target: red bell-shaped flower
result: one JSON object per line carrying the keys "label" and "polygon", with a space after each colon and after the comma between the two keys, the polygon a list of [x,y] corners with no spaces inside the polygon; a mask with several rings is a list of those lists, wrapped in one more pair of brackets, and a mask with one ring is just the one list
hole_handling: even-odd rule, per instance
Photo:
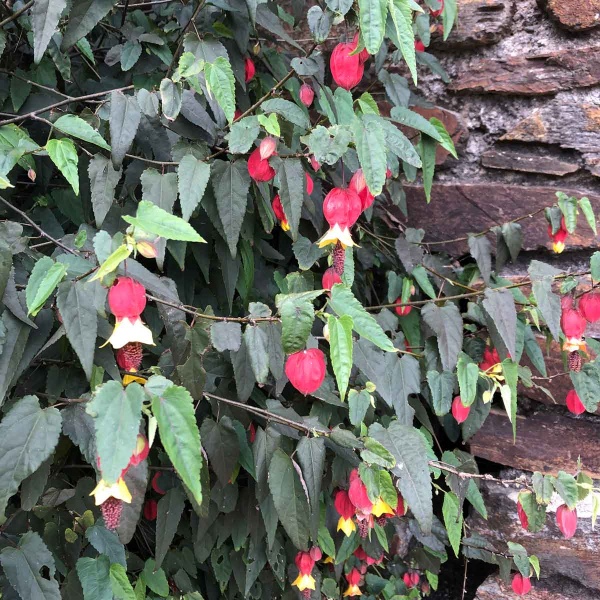
{"label": "red bell-shaped flower", "polygon": [[563,310],[561,317],[561,327],[565,336],[569,339],[575,338],[578,339],[582,338],[586,328],[587,322],[585,318],[578,309],[569,309]]}
{"label": "red bell-shaped flower", "polygon": [[322,279],[322,288],[329,291],[332,287],[336,284],[342,283],[342,280],[340,276],[333,267],[329,267],[324,273]]}
{"label": "red bell-shaped flower", "polygon": [[323,213],[325,218],[330,226],[330,228],[326,233],[318,242],[319,247],[340,243],[344,247],[355,245],[353,241],[349,230],[356,222],[362,210],[361,200],[356,192],[349,188],[333,188],[326,196],[323,203]]}
{"label": "red bell-shaped flower", "polygon": [[314,189],[314,182],[310,176],[305,172],[306,187],[307,195],[311,195]]}
{"label": "red bell-shaped flower", "polygon": [[440,8],[437,10],[431,10],[430,8],[430,13],[432,17],[436,18],[440,16],[442,14],[444,7],[444,0],[440,0],[440,4],[441,4]]}
{"label": "red bell-shaped flower", "polygon": [[575,390],[571,390],[567,393],[566,400],[566,405],[569,411],[574,414],[577,415],[583,414],[586,410],[586,408],[582,403],[580,398]]}
{"label": "red bell-shaped flower", "polygon": [[479,365],[480,370],[484,371],[488,371],[501,362],[498,352],[495,348],[486,347],[483,354],[483,358]]}
{"label": "red bell-shaped flower", "polygon": [[334,500],[334,505],[336,510],[340,516],[337,527],[337,531],[343,531],[348,538],[356,529],[356,525],[353,519],[356,509],[349,497],[348,492],[344,490],[338,490],[335,495]]}
{"label": "red bell-shaped flower", "polygon": [[[398,316],[404,316],[408,315],[411,311],[412,310],[412,306],[408,305],[400,305],[395,307],[395,311]],[[402,300],[401,296],[395,300],[395,304],[398,304],[402,302]]]}
{"label": "red bell-shaped flower", "polygon": [[580,299],[579,304],[579,309],[588,322],[594,323],[600,320],[600,293],[596,291],[585,293]]}
{"label": "red bell-shaped flower", "polygon": [[460,396],[456,396],[453,400],[451,410],[452,414],[456,421],[460,424],[464,422],[468,418],[470,411],[470,407],[463,405],[462,401]]}
{"label": "red bell-shaped flower", "polygon": [[370,514],[374,505],[369,498],[366,487],[361,480],[357,469],[354,469],[351,473],[349,478],[350,482],[348,493],[348,497],[356,509],[361,512]]}
{"label": "red bell-shaped flower", "polygon": [[342,43],[337,44],[332,53],[330,60],[330,69],[335,83],[344,89],[349,90],[356,86],[361,80],[364,74],[364,54],[361,60],[361,54],[352,54],[358,45],[354,42]]}
{"label": "red bell-shaped flower", "polygon": [[517,512],[522,528],[526,530],[528,529],[528,519],[527,514],[526,514],[520,501],[518,501],[517,504]]}
{"label": "red bell-shaped flower", "polygon": [[568,236],[568,232],[565,221],[564,216],[561,221],[560,227],[556,233],[552,233],[552,226],[550,223],[548,226],[548,234],[551,239],[553,243],[553,249],[555,253],[562,253],[565,247],[565,242]]}
{"label": "red bell-shaped flower", "polygon": [[362,169],[358,169],[354,174],[349,184],[349,188],[355,190],[361,200],[361,207],[363,212],[373,204],[374,198],[367,186],[363,171]]}
{"label": "red bell-shaped flower", "polygon": [[411,589],[415,587],[419,584],[420,578],[419,574],[415,572],[410,573],[408,572],[403,575],[403,580],[407,588]]}
{"label": "red bell-shaped flower", "polygon": [[512,588],[514,593],[520,596],[526,595],[531,589],[531,585],[530,578],[522,576],[519,572],[513,577],[512,584]]}
{"label": "red bell-shaped flower", "polygon": [[311,573],[315,565],[315,561],[308,552],[301,551],[296,554],[295,563],[299,571],[299,575],[292,584],[292,585],[297,587],[301,592],[307,589],[311,590],[315,590],[315,580]]}
{"label": "red bell-shaped flower", "polygon": [[272,208],[276,217],[280,222],[281,228],[285,231],[289,231],[290,227],[284,212],[280,197],[281,196],[277,195],[272,199]]}
{"label": "red bell-shaped flower", "polygon": [[349,585],[348,586],[343,595],[345,597],[351,597],[363,595],[361,591],[360,592],[359,584],[361,577],[361,573],[354,567],[346,576],[347,581]]}
{"label": "red bell-shaped flower", "polygon": [[272,168],[267,159],[261,159],[260,148],[256,148],[250,155],[248,161],[248,170],[250,177],[256,181],[261,182],[269,181],[275,177],[275,170]]}
{"label": "red bell-shaped flower", "polygon": [[425,46],[421,40],[415,40],[414,46],[416,52],[425,52],[426,47]]}
{"label": "red bell-shaped flower", "polygon": [[305,106],[310,107],[314,99],[315,93],[312,87],[305,83],[301,87],[299,92],[300,100]]}
{"label": "red bell-shaped flower", "polygon": [[254,64],[252,60],[248,57],[246,57],[245,60],[245,82],[247,83],[254,77],[256,69]]}
{"label": "red bell-shaped flower", "polygon": [[144,507],[143,512],[144,516],[148,521],[152,521],[156,520],[157,516],[157,501],[153,499],[149,499],[144,503]]}
{"label": "red bell-shaped flower", "polygon": [[285,372],[291,384],[299,391],[305,395],[311,394],[317,390],[323,382],[326,370],[324,353],[317,348],[313,348],[291,354],[288,358],[285,365]]}
{"label": "red bell-shaped flower", "polygon": [[576,509],[569,509],[567,505],[565,504],[559,506],[556,512],[556,521],[559,528],[565,539],[569,539],[573,537],[577,528],[577,514]]}

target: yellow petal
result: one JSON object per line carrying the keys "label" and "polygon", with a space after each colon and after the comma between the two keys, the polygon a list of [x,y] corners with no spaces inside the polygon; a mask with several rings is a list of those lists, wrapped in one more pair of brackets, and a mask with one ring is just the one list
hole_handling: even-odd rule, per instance
{"label": "yellow petal", "polygon": [[111,497],[122,500],[124,502],[131,503],[132,497],[130,492],[123,478],[120,478],[116,483],[109,485],[103,478],[99,481],[96,487],[90,494],[94,496],[95,502],[97,506],[102,504]]}
{"label": "yellow petal", "polygon": [[337,531],[342,530],[348,538],[356,529],[356,525],[352,519],[345,519],[341,516],[338,522]]}
{"label": "yellow petal", "polygon": [[131,322],[128,318],[125,318],[116,323],[113,333],[106,343],[110,343],[115,349],[123,348],[127,343],[136,342],[148,345],[154,345],[151,331],[139,318]]}
{"label": "yellow petal", "polygon": [[373,504],[372,513],[375,517],[379,517],[385,514],[394,514],[393,509],[384,501],[379,497],[378,500]]}
{"label": "yellow petal", "polygon": [[565,243],[563,242],[557,242],[553,244],[553,249],[555,253],[559,254],[563,252],[565,248]]}
{"label": "yellow petal", "polygon": [[287,231],[290,230],[290,226],[288,222],[289,221],[283,220],[280,225],[283,231]]}
{"label": "yellow petal", "polygon": [[349,585],[349,586],[343,595],[344,597],[351,596],[358,596],[362,595],[362,593],[360,589],[357,585]]}
{"label": "yellow petal", "polygon": [[141,384],[142,385],[146,385],[144,384],[148,381],[146,379],[138,376],[126,374],[123,378],[122,382],[124,386],[126,386],[133,382],[137,382]]}
{"label": "yellow petal", "polygon": [[317,242],[318,246],[321,248],[331,244],[335,244],[339,241],[344,248],[355,246],[348,228],[346,228],[343,231],[337,223],[325,233]]}
{"label": "yellow petal", "polygon": [[299,574],[295,581],[291,585],[298,587],[299,590],[302,591],[306,589],[315,590],[315,579],[309,574],[303,575]]}

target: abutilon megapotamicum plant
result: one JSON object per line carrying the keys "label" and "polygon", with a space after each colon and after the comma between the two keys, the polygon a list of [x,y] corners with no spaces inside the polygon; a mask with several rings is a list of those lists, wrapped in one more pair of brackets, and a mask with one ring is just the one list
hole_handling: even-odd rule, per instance
{"label": "abutilon megapotamicum plant", "polygon": [[[480,428],[494,404],[505,410],[517,436],[517,385],[533,386],[548,374],[535,335],[554,337],[569,358],[573,391],[566,403],[575,414],[597,410],[600,366],[587,349],[598,350],[585,336],[586,323],[599,318],[597,291],[581,294],[587,280],[600,281],[600,254],[593,255],[589,270],[570,274],[533,260],[527,280],[515,284],[500,276],[504,262],[517,259],[522,241],[521,220],[538,218],[557,252],[563,251],[581,216],[596,230],[590,201],[559,194],[542,219],[541,210],[465,238],[471,253],[459,266],[419,228],[390,228],[407,209],[402,183],[420,181],[430,202],[438,146],[457,157],[452,139],[439,120],[419,115],[419,72],[444,70],[428,50],[432,32],[447,39],[456,19],[456,0],[328,0],[320,4],[206,0],[134,3],[111,0],[18,0],[0,11],[0,596],[25,600],[184,598],[421,598],[444,584],[438,573],[451,554],[495,563],[517,594],[526,594],[541,565],[518,543],[495,549],[463,527],[468,507],[486,516],[475,460],[458,446]],[[555,524],[566,537],[578,535],[576,505],[590,494],[597,508],[598,491],[583,471],[500,482],[521,487],[515,517],[532,533],[543,527],[553,491],[562,497]]]}

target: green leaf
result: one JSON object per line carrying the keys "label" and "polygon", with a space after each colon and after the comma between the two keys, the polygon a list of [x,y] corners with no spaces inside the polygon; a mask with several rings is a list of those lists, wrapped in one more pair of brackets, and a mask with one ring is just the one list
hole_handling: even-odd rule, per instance
{"label": "green leaf", "polygon": [[141,112],[135,96],[127,95],[120,91],[115,91],[111,93],[110,102],[110,118],[109,122],[112,152],[111,152],[113,165],[115,169],[119,169],[123,160],[131,145],[138,129],[141,118]]}
{"label": "green leaf", "polygon": [[516,357],[516,345],[517,315],[514,298],[509,290],[496,290],[486,289],[483,301],[483,306],[495,325],[511,357]]}
{"label": "green leaf", "polygon": [[363,170],[367,186],[372,194],[375,196],[379,195],[382,191],[386,178],[387,163],[386,158],[386,140],[380,117],[368,114],[369,115],[362,115],[361,120],[355,122],[354,131],[354,139],[360,164]]}
{"label": "green leaf", "polygon": [[88,527],[85,532],[85,537],[98,552],[107,556],[111,563],[116,563],[124,567],[126,564],[125,549],[116,532],[107,529],[102,525],[97,523],[91,527]]}
{"label": "green leaf", "polygon": [[518,499],[528,519],[528,524],[527,531],[534,533],[541,531],[544,528],[546,520],[546,506],[537,502],[535,494],[528,491],[524,491],[519,494]]}
{"label": "green leaf", "polygon": [[212,344],[218,352],[223,352],[226,350],[231,350],[235,352],[239,350],[242,341],[241,326],[239,323],[221,321],[213,324],[211,327],[210,335]]}
{"label": "green leaf", "polygon": [[291,458],[282,450],[278,448],[274,452],[269,465],[268,484],[279,519],[290,540],[295,547],[301,550],[307,550],[309,535],[310,512],[308,501],[302,483]]}
{"label": "green leaf", "polygon": [[459,354],[462,348],[463,334],[463,326],[461,314],[456,305],[448,303],[443,308],[431,303],[425,306],[421,311],[421,315],[423,319],[431,328],[437,336],[437,342],[444,371],[453,371],[457,363]]}
{"label": "green leaf", "polygon": [[119,564],[111,564],[109,572],[112,593],[117,600],[136,600],[135,594],[127,576],[126,568]]}
{"label": "green leaf", "polygon": [[31,21],[34,41],[33,45],[34,49],[34,63],[39,64],[48,45],[57,28],[58,23],[61,15],[66,6],[66,0],[35,0],[32,8]]}
{"label": "green leaf", "polygon": [[588,412],[593,413],[597,410],[600,400],[598,393],[600,386],[600,367],[596,361],[584,364],[580,372],[570,371],[570,377],[576,392]]}
{"label": "green leaf", "polygon": [[389,0],[389,10],[399,44],[399,49],[408,67],[415,85],[417,84],[416,53],[415,50],[415,42],[412,23],[412,11],[406,0]]}
{"label": "green leaf", "polygon": [[15,297],[20,313],[19,318],[13,316],[10,310],[4,309],[0,323],[0,329],[3,333],[2,348],[2,352],[0,355],[0,407],[4,402],[6,393],[11,386],[12,379],[24,353],[27,342],[32,329],[26,322],[33,324],[26,316],[17,298]]}
{"label": "green leaf", "polygon": [[[395,467],[396,461],[393,455],[381,444],[372,438],[367,437],[363,439],[365,448],[361,452],[361,458],[367,463],[380,466],[387,469],[391,469]],[[378,493],[373,499],[375,500],[380,494]],[[386,471],[382,471],[378,474],[387,473]]]}
{"label": "green leaf", "polygon": [[79,117],[71,114],[67,114],[62,116],[53,123],[54,127],[60,131],[66,134],[88,142],[110,151],[111,147],[94,128],[85,121]]}
{"label": "green leaf", "polygon": [[153,203],[146,200],[139,202],[135,218],[128,215],[121,217],[127,222],[135,226],[139,227],[144,231],[164,238],[170,240],[174,240],[192,242],[206,242],[192,226],[181,218],[169,213]]}
{"label": "green leaf", "polygon": [[466,354],[461,351],[457,365],[457,372],[461,401],[464,406],[470,406],[475,402],[477,391],[477,383],[479,375],[479,366]]}
{"label": "green leaf", "polygon": [[[61,596],[58,583],[54,577],[56,569],[54,558],[49,550],[42,540],[38,533],[30,531],[24,534],[16,547],[5,546],[0,555],[0,563],[11,586],[16,590],[23,600],[60,600]],[[43,568],[49,570],[49,578],[39,572]]]}
{"label": "green leaf", "polygon": [[360,32],[366,48],[371,55],[377,54],[382,43],[385,31],[385,26],[387,15],[387,0],[359,0],[359,12]]}
{"label": "green leaf", "polygon": [[264,102],[261,107],[266,114],[275,113],[295,125],[305,130],[310,129],[310,122],[306,114],[307,113],[294,103],[281,98],[274,98]]}
{"label": "green leaf", "polygon": [[559,471],[553,483],[557,492],[571,510],[574,509],[578,501],[578,489],[576,480],[573,476],[563,471]]}
{"label": "green leaf", "polygon": [[379,422],[369,426],[369,435],[380,443],[395,457],[397,465],[391,472],[398,477],[398,488],[424,533],[429,533],[432,527],[433,519],[432,494],[427,451],[423,437],[418,430],[393,420],[387,430]]}
{"label": "green leaf", "polygon": [[480,236],[468,235],[468,243],[471,254],[476,261],[483,279],[488,286],[490,284],[491,266],[491,244],[485,235]]}
{"label": "green leaf", "polygon": [[583,197],[578,200],[578,206],[582,211],[585,217],[588,224],[594,233],[595,237],[597,234],[596,218],[590,201],[587,197]]}
{"label": "green leaf", "polygon": [[89,281],[92,282],[96,280],[100,280],[104,277],[118,268],[120,264],[130,256],[132,250],[123,244],[110,254],[93,276]]}
{"label": "green leaf", "polygon": [[431,200],[431,194],[435,169],[436,143],[434,139],[422,134],[419,146],[422,164],[422,168],[423,186],[428,204]]}
{"label": "green leaf", "polygon": [[450,543],[456,556],[458,557],[462,533],[463,517],[458,497],[451,492],[447,492],[444,496],[443,508],[442,509],[444,520]]}
{"label": "green leaf", "polygon": [[242,225],[248,204],[247,197],[251,182],[246,161],[241,160],[232,162],[219,160],[214,160],[212,167],[212,176],[211,180],[216,200],[218,212],[222,223],[231,256],[235,257],[237,253],[237,245]]}
{"label": "green leaf", "polygon": [[452,402],[455,383],[455,377],[454,373],[447,371],[440,373],[436,371],[429,371],[427,374],[427,379],[431,393],[432,403],[434,411],[437,416],[447,415],[450,410]]}
{"label": "green leaf", "polygon": [[[436,296],[435,290],[429,279],[428,273],[422,265],[417,265],[412,271],[412,275],[415,279],[421,290],[431,298],[435,300]],[[409,298],[405,299],[409,301]]]}
{"label": "green leaf", "polygon": [[205,64],[205,73],[208,92],[214,94],[218,104],[222,109],[229,123],[233,123],[236,105],[235,90],[235,81],[233,72],[229,61],[225,58],[220,56],[216,58],[214,62]]}
{"label": "green leaf", "polygon": [[246,154],[251,149],[260,132],[260,126],[256,116],[249,116],[236,121],[231,127],[230,131],[225,137],[229,143],[229,152],[234,153]]}
{"label": "green leaf", "polygon": [[290,232],[294,241],[298,236],[298,230],[302,209],[306,187],[306,182],[304,170],[300,159],[282,159],[277,170],[279,181],[279,189],[282,206],[290,226]]}
{"label": "green leaf", "polygon": [[[528,270],[530,276],[532,280],[532,290],[539,310],[555,340],[559,341],[561,329],[560,325],[561,309],[560,299],[552,290],[553,274],[560,271],[534,260],[532,261]],[[544,266],[549,268],[544,270]]]}
{"label": "green leaf", "polygon": [[[186,389],[179,386],[171,385],[157,394],[153,394],[152,405],[152,411],[157,420],[162,443],[173,465],[199,505],[202,501],[202,492],[200,482],[200,472],[202,464],[200,437],[196,421],[192,397]],[[146,385],[147,387],[153,380],[161,383],[166,380],[160,377],[152,377]]]}
{"label": "green leaf", "polygon": [[311,521],[310,519],[311,537],[317,540],[321,508],[320,499],[326,451],[324,438],[320,438],[303,436],[298,444],[296,452],[306,486],[310,505]]}
{"label": "green leaf", "polygon": [[430,121],[434,126],[437,130],[441,138],[440,146],[449,152],[454,158],[458,159],[458,155],[457,155],[453,140],[447,131],[443,123],[438,119],[434,117],[430,117]]}
{"label": "green leaf", "polygon": [[506,381],[506,385],[501,386],[501,394],[507,410],[507,413],[512,424],[513,434],[514,439],[516,439],[516,420],[517,398],[518,368],[518,364],[509,359],[505,359],[502,363],[502,370]]}
{"label": "green leaf", "polygon": [[174,83],[171,79],[165,78],[161,81],[160,88],[160,94],[163,114],[169,122],[176,119],[181,109],[182,101],[182,83]]}
{"label": "green leaf", "polygon": [[328,11],[323,11],[320,6],[312,6],[307,13],[307,19],[310,30],[316,43],[320,44],[324,42],[327,38],[331,28],[331,13]]}
{"label": "green leaf", "polygon": [[392,108],[390,113],[392,120],[421,132],[441,143],[442,141],[442,137],[436,127],[421,115],[407,108],[399,106]]}
{"label": "green leaf", "polygon": [[206,189],[210,176],[210,164],[194,157],[191,153],[181,159],[178,169],[178,186],[182,215],[184,221],[189,221],[192,214],[201,201]]}
{"label": "green leaf", "polygon": [[72,187],[75,194],[79,196],[78,154],[75,146],[71,140],[64,138],[62,139],[53,139],[47,142],[45,148],[51,159]]}
{"label": "green leaf", "polygon": [[91,380],[95,349],[98,319],[96,307],[96,299],[99,285],[80,281],[69,281],[61,284],[58,289],[57,298],[57,307],[61,315],[68,339],[80,360],[82,366],[87,378]]}
{"label": "green leaf", "polygon": [[88,34],[99,21],[104,18],[113,7],[117,0],[80,0],[75,3],[69,13],[69,17],[67,27],[63,35],[61,46],[61,51],[66,51],[79,40]]}
{"label": "green leaf", "polygon": [[162,174],[153,168],[148,168],[141,174],[142,192],[142,196],[145,201],[149,201],[167,212],[171,215],[177,196],[177,175],[174,173],[166,173]]}
{"label": "green leaf", "polygon": [[116,482],[120,476],[123,469],[127,467],[131,456],[135,450],[141,417],[142,402],[144,398],[144,389],[137,383],[132,383],[125,388],[117,381],[109,381],[96,389],[91,402],[87,405],[86,410],[94,419],[98,456],[100,460],[102,476],[109,484]]}
{"label": "green leaf", "polygon": [[594,281],[600,281],[600,251],[595,251],[592,255],[590,260],[591,276]]}
{"label": "green leaf", "polygon": [[501,232],[504,240],[508,248],[512,262],[516,262],[522,246],[523,237],[521,224],[517,223],[506,223],[502,225]]}
{"label": "green leaf", "polygon": [[509,550],[512,554],[515,565],[521,574],[525,577],[529,577],[530,573],[529,559],[527,554],[527,550],[520,544],[508,541],[507,543]]}
{"label": "green leaf", "polygon": [[246,346],[248,350],[250,363],[256,379],[257,383],[264,384],[267,382],[269,370],[268,339],[266,332],[258,326],[247,326],[244,333],[244,338]]}
{"label": "green leaf", "polygon": [[352,134],[349,126],[333,126],[326,128],[321,125],[317,125],[307,137],[300,138],[307,146],[318,162],[333,165],[345,154],[352,139]]}
{"label": "green leaf", "polygon": [[330,355],[339,391],[341,401],[345,398],[352,366],[353,339],[352,338],[353,322],[351,317],[347,315],[337,318],[330,314],[328,321],[330,340]]}
{"label": "green leaf", "polygon": [[105,218],[114,202],[114,194],[116,186],[121,176],[121,170],[115,170],[110,160],[106,157],[100,154],[96,154],[89,162],[88,171],[90,182],[92,206],[97,227],[100,228]]}
{"label": "green leaf", "polygon": [[443,36],[443,40],[446,41],[451,32],[457,17],[458,11],[457,0],[445,0],[443,13],[442,14],[442,23],[444,30]]}
{"label": "green leaf", "polygon": [[367,411],[372,402],[372,396],[365,390],[358,392],[356,390],[350,389],[348,396],[349,417],[351,425],[359,426],[364,420]]}
{"label": "green leaf", "polygon": [[574,197],[569,197],[562,193],[557,193],[559,207],[564,217],[567,230],[570,233],[574,233],[577,225],[577,201]]}
{"label": "green leaf", "polygon": [[382,328],[377,322],[364,308],[353,295],[349,287],[342,284],[337,284],[332,287],[329,303],[330,307],[341,317],[347,315],[352,318],[354,330],[363,337],[369,340],[382,349],[388,352],[397,352],[391,341],[385,334]]}
{"label": "green leaf", "polygon": [[38,400],[35,396],[26,396],[15,403],[4,417],[0,423],[0,521],[4,521],[4,513],[9,498],[16,493],[21,482],[38,469],[41,465],[52,453],[57,443],[61,428],[61,414],[56,408],[41,409]]}
{"label": "green leaf", "polygon": [[77,573],[82,586],[85,600],[113,600],[110,578],[110,560],[106,555],[101,555],[96,558],[83,557],[78,559],[76,566]]}
{"label": "green leaf", "polygon": [[66,266],[61,263],[55,263],[50,257],[43,257],[36,262],[29,278],[26,290],[26,301],[29,314],[36,316],[42,308],[46,301],[54,291],[56,287],[66,274],[67,270]]}
{"label": "green leaf", "polygon": [[136,41],[127,41],[123,46],[120,59],[122,71],[128,71],[136,64],[140,57],[142,52],[142,47],[140,43]]}
{"label": "green leaf", "polygon": [[304,349],[314,321],[314,310],[313,301],[321,292],[305,292],[297,294],[280,295],[276,297],[276,303],[282,322],[282,339],[283,349],[286,354],[290,354]]}
{"label": "green leaf", "polygon": [[146,584],[152,591],[160,596],[165,597],[169,595],[170,588],[165,574],[162,568],[159,568],[154,559],[150,558],[146,562],[141,575],[143,578]]}
{"label": "green leaf", "polygon": [[161,498],[158,503],[156,526],[156,551],[155,556],[156,564],[156,568],[160,567],[168,551],[177,530],[183,511],[185,503],[185,496],[180,487],[174,487],[168,491],[166,495]]}

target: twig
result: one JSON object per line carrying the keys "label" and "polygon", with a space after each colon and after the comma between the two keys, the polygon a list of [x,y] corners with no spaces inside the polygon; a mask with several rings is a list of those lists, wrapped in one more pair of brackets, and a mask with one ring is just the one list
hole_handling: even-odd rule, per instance
{"label": "twig", "polygon": [[22,14],[34,5],[34,0],[30,0],[30,1],[26,3],[23,7],[5,19],[0,22],[0,28],[12,21],[16,19]]}
{"label": "twig", "polygon": [[[150,1],[133,4],[129,4],[129,8],[135,8],[154,5],[170,3],[174,0],[150,0]],[[116,5],[115,9],[116,8],[127,8],[127,2],[124,3]]]}
{"label": "twig", "polygon": [[434,460],[430,460],[429,463],[430,466],[455,475],[463,479],[478,479],[506,485],[517,485],[524,486],[524,480],[523,476],[515,479],[500,479],[495,477],[490,474],[471,473],[459,471],[458,469],[440,461]]}
{"label": "twig", "polygon": [[176,62],[180,51],[183,44],[183,39],[190,25],[194,22],[200,11],[205,5],[205,0],[200,0],[197,6],[192,15],[187,23],[183,28],[177,40],[177,46],[170,65],[167,72],[167,77],[171,73]]}
{"label": "twig", "polygon": [[45,90],[63,97],[70,100],[73,100],[73,97],[63,93],[54,88],[40,84],[36,82],[21,76],[16,73],[16,72],[5,69],[0,69],[0,72],[7,74],[29,84]]}

